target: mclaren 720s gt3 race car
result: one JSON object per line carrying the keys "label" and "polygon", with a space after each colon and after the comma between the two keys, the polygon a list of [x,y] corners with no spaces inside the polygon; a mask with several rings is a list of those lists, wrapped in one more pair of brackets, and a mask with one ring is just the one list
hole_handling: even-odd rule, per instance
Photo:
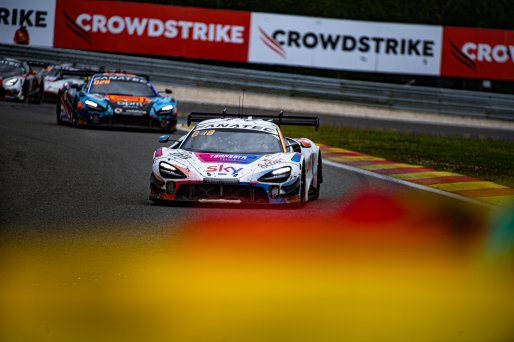
{"label": "mclaren 720s gt3 race car", "polygon": [[[63,87],[59,92],[57,102],[57,123],[69,122],[74,126],[114,126],[163,130],[172,132],[176,130],[177,114],[177,102],[170,96],[161,96],[150,82],[147,76],[122,73],[101,73],[90,76],[85,84],[65,83]],[[166,89],[166,94],[171,94],[171,90]]]}
{"label": "mclaren 720s gt3 race car", "polygon": [[[280,125],[295,125],[319,127],[318,117],[285,116],[281,113],[275,116],[265,115],[244,116],[238,114],[190,113],[188,117],[188,125],[192,122],[199,122],[191,131],[169,146],[158,148],[153,155],[153,164],[150,182],[150,199],[155,202],[176,201],[184,201],[206,203],[216,203],[295,204],[300,206],[308,201],[319,197],[322,180],[322,168],[320,148],[307,138],[295,139],[284,137],[280,129]],[[169,141],[169,136],[161,136],[159,141],[165,143]]]}

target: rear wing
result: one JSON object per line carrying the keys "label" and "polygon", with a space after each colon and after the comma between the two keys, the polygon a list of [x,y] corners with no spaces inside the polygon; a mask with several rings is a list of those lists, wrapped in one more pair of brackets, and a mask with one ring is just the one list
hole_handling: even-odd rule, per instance
{"label": "rear wing", "polygon": [[256,119],[261,119],[269,121],[274,123],[279,126],[284,125],[307,126],[315,127],[317,132],[319,128],[319,117],[311,116],[285,116],[282,110],[278,115],[263,115],[241,114],[228,114],[224,109],[222,113],[212,113],[192,112],[188,115],[187,124],[189,127],[192,122],[198,122],[210,119],[219,118],[239,118],[243,119],[247,118]]}
{"label": "rear wing", "polygon": [[99,68],[95,68],[91,69],[84,69],[74,70],[62,69],[62,77],[74,77],[83,78],[90,77],[101,72]]}
{"label": "rear wing", "polygon": [[45,62],[29,60],[25,60],[25,61],[31,68],[34,67],[39,67],[44,68],[48,66],[50,64],[46,62]]}

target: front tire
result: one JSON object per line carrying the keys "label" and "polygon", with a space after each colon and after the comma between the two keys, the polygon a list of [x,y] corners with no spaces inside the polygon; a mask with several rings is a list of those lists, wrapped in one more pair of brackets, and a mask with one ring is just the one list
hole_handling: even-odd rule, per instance
{"label": "front tire", "polygon": [[317,180],[316,185],[313,189],[311,195],[310,193],[309,199],[316,200],[319,198],[320,193],[321,183],[323,182],[322,171],[322,161],[321,152],[318,156],[317,171]]}
{"label": "front tire", "polygon": [[71,122],[72,126],[76,128],[78,127],[78,117],[77,113],[75,109],[72,109]]}
{"label": "front tire", "polygon": [[305,167],[304,165],[302,166],[301,179],[299,193],[300,197],[300,201],[297,203],[297,207],[299,208],[303,207],[308,200],[308,198],[305,194],[306,180]]}
{"label": "front tire", "polygon": [[56,108],[57,124],[59,125],[63,125],[63,121],[61,117],[61,108],[60,95],[59,93],[57,101]]}
{"label": "front tire", "polygon": [[44,94],[44,83],[41,83],[40,86],[37,99],[35,101],[36,104],[41,104],[43,100]]}

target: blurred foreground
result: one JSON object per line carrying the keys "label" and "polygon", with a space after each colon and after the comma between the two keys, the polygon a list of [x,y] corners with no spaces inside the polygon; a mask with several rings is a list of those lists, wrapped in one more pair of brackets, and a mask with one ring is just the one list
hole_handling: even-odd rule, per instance
{"label": "blurred foreground", "polygon": [[265,341],[420,340],[497,341],[514,339],[514,209],[490,213],[474,207],[432,202],[415,198],[392,198],[382,194],[361,194],[345,206],[319,217],[307,216],[303,210],[285,210],[272,220],[259,214],[257,209],[252,217],[223,217],[222,207],[216,217],[200,217],[157,243],[127,239],[108,233],[112,227],[102,227],[103,234],[86,235],[79,241],[56,235],[52,244],[41,245],[37,238],[2,237],[0,276],[0,340],[5,341]]}

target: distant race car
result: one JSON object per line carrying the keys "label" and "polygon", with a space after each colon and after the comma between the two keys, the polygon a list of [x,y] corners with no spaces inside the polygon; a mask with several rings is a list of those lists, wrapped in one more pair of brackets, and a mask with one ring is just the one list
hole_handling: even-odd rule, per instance
{"label": "distant race car", "polygon": [[48,66],[40,71],[40,76],[44,81],[44,95],[43,100],[48,101],[54,101],[56,100],[60,89],[62,89],[65,83],[74,84],[81,86],[85,83],[85,77],[84,73],[91,72],[100,72],[99,68],[93,69],[82,66],[77,66],[73,64],[60,64]]}
{"label": "distant race car", "polygon": [[[319,119],[315,117],[293,116],[274,116],[262,115],[244,116],[236,114],[192,113],[188,117],[188,123],[201,121],[191,131],[169,147],[158,148],[153,155],[153,163],[150,181],[150,200],[155,202],[174,201],[188,201],[206,203],[233,203],[282,204],[293,203],[300,206],[309,200],[318,198],[322,181],[322,162],[320,148],[307,138],[292,139],[283,137],[280,129],[280,125],[298,125],[319,127]],[[165,143],[169,141],[169,136],[161,136],[160,142]]]}
{"label": "distant race car", "polygon": [[40,103],[43,96],[43,82],[34,70],[32,70],[29,63],[10,58],[0,58],[0,98],[30,102]]}
{"label": "distant race car", "polygon": [[[69,122],[74,126],[88,125],[93,126],[111,126],[132,127],[163,130],[172,132],[176,130],[177,114],[177,103],[171,96],[161,96],[155,89],[147,76],[136,75],[123,73],[101,73],[92,75],[86,84],[80,85],[66,82],[58,94],[57,109],[57,123]],[[171,90],[166,89],[166,94],[171,94]]]}

